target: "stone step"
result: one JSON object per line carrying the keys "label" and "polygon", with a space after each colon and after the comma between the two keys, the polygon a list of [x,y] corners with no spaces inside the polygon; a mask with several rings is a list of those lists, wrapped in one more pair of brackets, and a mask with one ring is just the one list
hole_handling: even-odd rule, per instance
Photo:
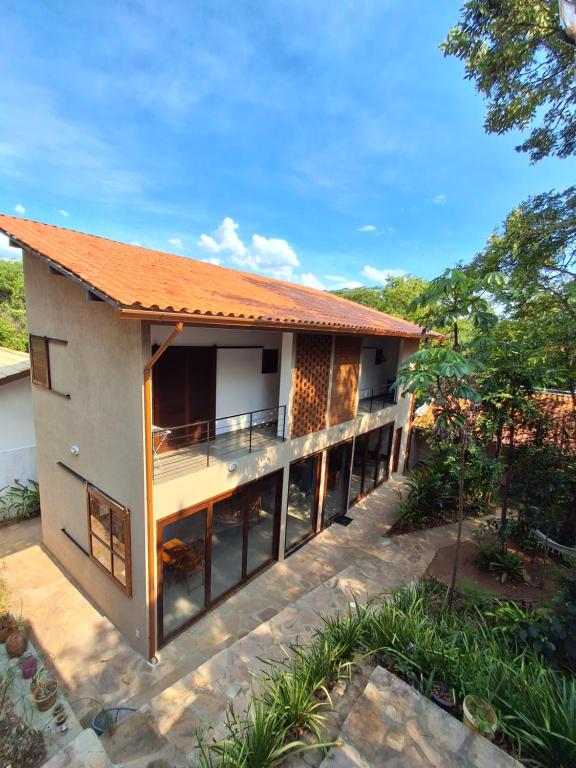
{"label": "stone step", "polygon": [[82,731],[60,751],[44,764],[43,768],[112,768],[112,765],[102,744],[92,729],[86,729]]}
{"label": "stone step", "polygon": [[487,739],[473,732],[462,723],[397,677],[381,667],[376,667],[362,695],[357,699],[343,725],[339,736],[342,746],[334,747],[319,768],[437,768],[440,764],[444,768],[522,768],[520,764]]}

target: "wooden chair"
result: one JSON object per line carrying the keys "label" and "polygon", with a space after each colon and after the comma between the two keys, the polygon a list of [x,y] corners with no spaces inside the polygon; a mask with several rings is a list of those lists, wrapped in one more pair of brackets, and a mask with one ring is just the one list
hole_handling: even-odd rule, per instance
{"label": "wooden chair", "polygon": [[261,497],[259,496],[252,502],[248,506],[248,526],[261,523],[262,505]]}

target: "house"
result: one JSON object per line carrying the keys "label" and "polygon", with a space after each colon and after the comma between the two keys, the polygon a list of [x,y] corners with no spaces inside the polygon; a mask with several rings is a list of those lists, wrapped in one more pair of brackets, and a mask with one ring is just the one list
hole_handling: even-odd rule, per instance
{"label": "house", "polygon": [[18,481],[25,484],[27,480],[36,479],[35,441],[29,356],[27,353],[0,347],[0,495],[3,488]]}
{"label": "house", "polygon": [[420,327],[317,290],[9,216],[0,216],[0,228],[23,252],[44,544],[140,652],[152,659],[159,648],[274,562],[289,556],[395,471],[404,459],[410,398],[398,398],[393,383],[399,363],[418,348]]}
{"label": "house", "polygon": [[[533,391],[528,401],[532,407],[516,423],[514,433],[514,447],[532,446],[539,448],[556,448],[563,455],[576,456],[576,403],[572,392],[559,390],[548,389]],[[429,404],[424,404],[415,410],[410,426],[405,471],[427,461],[431,452],[428,436],[435,424],[435,409]],[[510,444],[509,429],[504,429],[501,444],[505,450]],[[496,440],[490,450],[496,451]]]}

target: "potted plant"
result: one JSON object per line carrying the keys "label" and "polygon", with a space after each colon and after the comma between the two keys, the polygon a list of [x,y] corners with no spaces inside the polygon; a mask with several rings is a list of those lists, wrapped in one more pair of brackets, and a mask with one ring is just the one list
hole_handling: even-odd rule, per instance
{"label": "potted plant", "polygon": [[16,628],[17,622],[13,615],[9,611],[5,611],[0,617],[0,643],[5,643],[8,637],[14,630]]}
{"label": "potted plant", "polygon": [[439,706],[448,711],[453,709],[456,703],[453,691],[447,684],[439,680],[433,680],[430,691],[430,699]]}
{"label": "potted plant", "polygon": [[58,690],[58,683],[49,671],[45,669],[41,669],[36,673],[32,679],[31,688],[33,698],[37,708],[41,711],[46,711],[50,709],[56,701]]}
{"label": "potted plant", "polygon": [[37,670],[37,658],[30,654],[26,654],[19,660],[19,665],[22,675],[23,679],[29,679],[33,677]]}
{"label": "potted plant", "polygon": [[463,722],[472,730],[490,739],[494,736],[498,723],[497,714],[489,702],[482,698],[468,694],[464,699],[463,704]]}
{"label": "potted plant", "polygon": [[21,657],[25,652],[28,645],[28,629],[26,623],[19,620],[6,639],[6,650],[9,656],[14,657]]}

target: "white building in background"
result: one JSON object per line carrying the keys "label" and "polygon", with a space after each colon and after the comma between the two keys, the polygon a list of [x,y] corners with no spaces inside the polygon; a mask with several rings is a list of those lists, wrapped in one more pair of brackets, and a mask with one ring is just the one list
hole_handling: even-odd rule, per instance
{"label": "white building in background", "polygon": [[0,347],[0,490],[18,480],[23,483],[30,479],[36,479],[36,451],[30,375],[30,366],[28,353]]}

